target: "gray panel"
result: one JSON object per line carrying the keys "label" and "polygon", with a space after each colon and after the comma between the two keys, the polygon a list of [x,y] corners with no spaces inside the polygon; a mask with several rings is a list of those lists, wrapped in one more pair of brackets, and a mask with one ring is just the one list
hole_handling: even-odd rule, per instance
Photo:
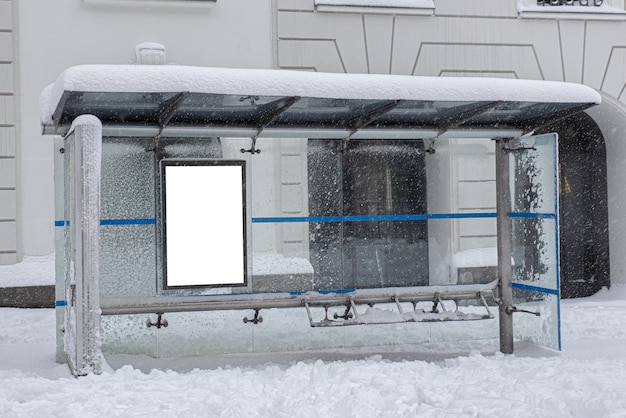
{"label": "gray panel", "polygon": [[[101,250],[100,259],[101,293],[103,297],[122,296],[151,296],[156,294],[156,234],[154,222],[155,214],[154,152],[146,151],[152,147],[152,140],[133,138],[104,138],[102,150],[101,217],[103,224],[101,228]],[[135,223],[151,219],[153,224],[139,225]]]}
{"label": "gray panel", "polygon": [[102,153],[101,217],[105,220],[136,219],[155,218],[155,203],[154,154],[148,150],[154,146],[152,140],[136,138],[105,138],[103,142]]}
{"label": "gray panel", "polygon": [[157,291],[156,230],[155,225],[111,225],[101,226],[100,241],[101,248],[100,259],[100,290],[103,297],[155,296]]}
{"label": "gray panel", "polygon": [[15,143],[15,128],[11,127],[0,127],[0,157],[15,157],[16,150]]}

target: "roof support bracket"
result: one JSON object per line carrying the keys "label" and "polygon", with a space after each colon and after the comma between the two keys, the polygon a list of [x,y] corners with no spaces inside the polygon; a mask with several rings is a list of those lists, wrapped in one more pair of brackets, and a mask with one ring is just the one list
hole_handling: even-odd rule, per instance
{"label": "roof support bracket", "polygon": [[257,122],[257,132],[252,138],[251,148],[247,150],[242,148],[240,151],[243,153],[249,152],[252,154],[256,154],[260,153],[260,150],[256,148],[256,140],[265,128],[273,122],[280,115],[301,99],[301,96],[291,96],[282,98],[260,106],[256,110],[259,115]]}
{"label": "roof support bracket", "polygon": [[154,148],[146,150],[156,152],[161,159],[165,152],[160,143],[161,134],[173,116],[177,109],[181,106],[185,99],[190,93],[186,91],[177,94],[162,104],[157,115],[157,120],[159,127],[158,133],[155,137],[155,141]]}
{"label": "roof support bracket", "polygon": [[347,141],[360,129],[368,125],[383,115],[394,109],[406,100],[397,99],[397,100],[390,101],[382,105],[375,104],[368,107],[365,107],[364,112],[351,119],[347,122],[347,126],[350,130],[348,136],[343,141],[343,152],[347,151]]}
{"label": "roof support bracket", "polygon": [[348,127],[350,130],[349,138],[360,129],[368,125],[386,113],[392,110],[405,101],[400,99],[396,100],[390,101],[382,105],[375,104],[365,108],[363,113],[353,118],[348,121]]}
{"label": "roof support bracket", "polygon": [[481,114],[491,110],[495,108],[503,103],[502,101],[494,101],[492,102],[485,103],[460,113],[457,113],[447,118],[444,118],[438,121],[439,128],[438,131],[438,136],[441,135],[449,130],[457,127],[467,121]]}
{"label": "roof support bracket", "polygon": [[169,100],[162,105],[157,116],[157,120],[160,127],[159,136],[165,127],[169,122],[178,108],[180,107],[190,92],[186,91],[177,94]]}
{"label": "roof support bracket", "polygon": [[437,138],[449,130],[457,127],[467,121],[481,114],[491,110],[499,106],[504,102],[501,101],[495,101],[491,102],[485,103],[462,112],[453,114],[453,115],[439,120],[437,124],[438,126],[438,132],[436,137],[432,141],[426,151],[429,155],[435,153],[434,145]]}

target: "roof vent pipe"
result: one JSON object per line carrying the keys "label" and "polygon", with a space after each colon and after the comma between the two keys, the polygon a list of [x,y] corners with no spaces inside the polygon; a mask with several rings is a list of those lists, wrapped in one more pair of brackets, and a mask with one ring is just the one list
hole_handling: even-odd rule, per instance
{"label": "roof vent pipe", "polygon": [[137,64],[146,65],[161,65],[165,64],[165,48],[162,44],[150,42],[143,42],[145,43],[138,44],[135,48],[136,60]]}

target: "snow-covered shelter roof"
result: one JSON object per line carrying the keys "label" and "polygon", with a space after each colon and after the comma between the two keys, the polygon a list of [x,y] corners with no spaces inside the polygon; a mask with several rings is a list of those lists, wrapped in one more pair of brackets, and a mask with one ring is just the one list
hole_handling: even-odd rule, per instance
{"label": "snow-covered shelter roof", "polygon": [[404,138],[423,139],[444,136],[486,137],[501,136],[517,136],[600,103],[600,95],[588,86],[561,82],[505,79],[403,76],[397,75],[341,74],[279,70],[238,69],[153,65],[85,65],[68,68],[41,95],[40,108],[44,134],[66,134],[76,116],[88,113],[96,116],[102,121],[105,134],[207,137],[213,136],[334,138]]}

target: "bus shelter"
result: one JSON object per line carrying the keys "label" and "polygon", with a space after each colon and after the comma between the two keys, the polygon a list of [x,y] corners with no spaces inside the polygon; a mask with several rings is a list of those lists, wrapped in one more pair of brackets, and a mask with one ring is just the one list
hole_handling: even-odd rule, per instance
{"label": "bus shelter", "polygon": [[101,371],[103,356],[147,355],[156,358],[329,350],[358,350],[367,347],[397,347],[433,341],[499,337],[501,352],[512,353],[516,337],[559,349],[558,139],[555,134],[534,136],[532,131],[600,103],[600,96],[587,86],[558,82],[498,79],[445,78],[141,65],[91,65],[68,68],[41,95],[43,134],[55,135],[57,354],[78,375]]}

